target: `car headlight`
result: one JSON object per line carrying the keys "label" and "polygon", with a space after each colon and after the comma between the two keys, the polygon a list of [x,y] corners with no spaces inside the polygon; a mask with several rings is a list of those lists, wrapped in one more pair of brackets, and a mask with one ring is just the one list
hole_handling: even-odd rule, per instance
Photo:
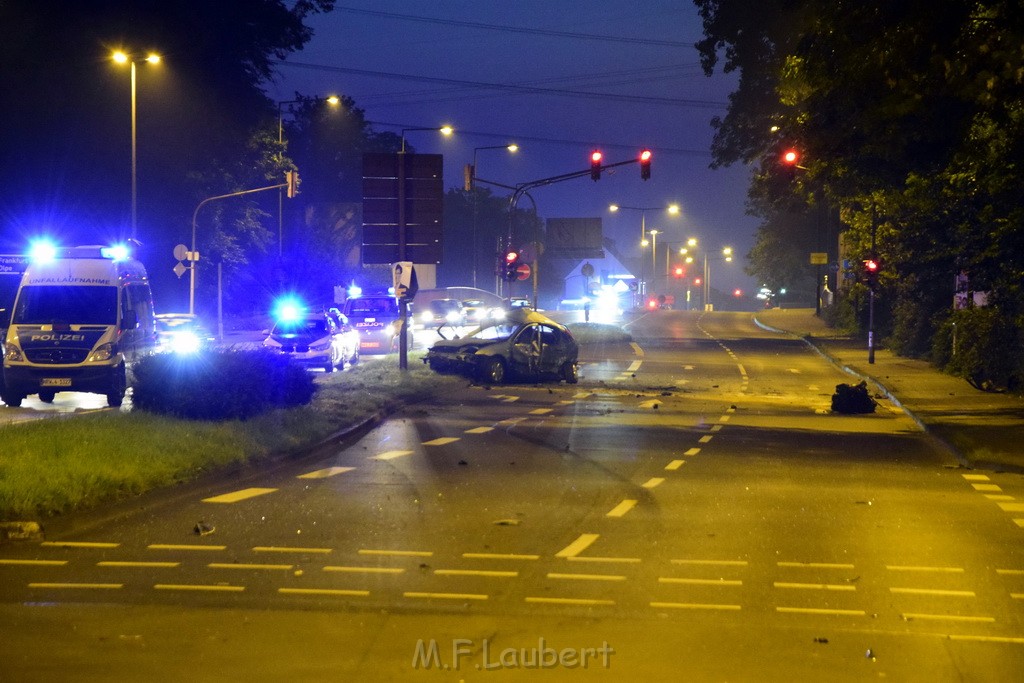
{"label": "car headlight", "polygon": [[99,362],[111,359],[115,354],[115,348],[113,343],[109,342],[100,345],[93,351],[87,359],[87,362]]}
{"label": "car headlight", "polygon": [[433,321],[433,314],[428,311],[421,313],[420,320],[424,323],[429,323]]}
{"label": "car headlight", "polygon": [[173,335],[170,341],[170,348],[174,353],[183,354],[189,354],[198,352],[201,346],[201,341],[198,335],[193,332],[187,331],[183,331]]}
{"label": "car headlight", "polygon": [[453,311],[446,314],[446,320],[450,323],[454,323],[459,321],[460,317],[458,313]]}
{"label": "car headlight", "polygon": [[23,356],[21,351],[19,347],[13,344],[8,346],[5,353],[4,358],[9,361],[19,362],[23,360]]}

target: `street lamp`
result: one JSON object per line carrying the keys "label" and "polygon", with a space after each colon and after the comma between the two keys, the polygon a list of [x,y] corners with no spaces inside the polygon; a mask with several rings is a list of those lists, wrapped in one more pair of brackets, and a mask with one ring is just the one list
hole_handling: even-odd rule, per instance
{"label": "street lamp", "polygon": [[[705,250],[704,255],[703,295],[702,300],[704,310],[707,310],[710,294],[709,271],[708,253]],[[722,259],[726,262],[731,262],[733,251],[731,247],[726,246],[721,249]]]}
{"label": "street lamp", "polygon": [[454,133],[454,129],[449,125],[444,125],[440,127],[421,127],[403,128],[401,131],[401,145],[400,154],[406,154],[406,144],[405,135],[407,132],[418,131],[436,131],[447,137],[452,135]]}
{"label": "street lamp", "polygon": [[[134,56],[122,51],[114,51],[111,56],[114,61],[120,64],[130,63],[131,101],[131,236],[133,240],[137,238],[137,137],[136,96],[136,62]],[[143,60],[151,64],[156,64],[161,61],[161,57],[155,53],[148,53]]]}
{"label": "street lamp", "polygon": [[[609,205],[609,211],[614,213],[623,210],[628,210],[639,211],[641,214],[641,246],[645,246],[647,232],[645,219],[647,211],[663,210],[672,215],[676,215],[680,213],[680,207],[675,202],[667,206],[647,207],[626,206],[613,203]],[[637,290],[641,301],[644,293],[643,262],[643,255],[641,249],[641,275]]]}
{"label": "street lamp", "polygon": [[[472,278],[473,288],[477,287],[477,234],[478,212],[478,197],[474,190],[473,198],[472,239]],[[519,149],[518,145],[514,143],[510,143],[506,145],[499,145],[475,147],[473,154],[473,162],[469,170],[469,189],[475,190],[477,159],[477,152],[484,150],[504,149],[511,153],[516,153]]]}
{"label": "street lamp", "polygon": [[[295,99],[295,100],[281,101],[277,102],[278,118],[278,131],[279,153],[278,160],[282,160],[284,143],[283,136],[283,106],[298,103],[305,100]],[[279,190],[278,205],[279,203],[278,219],[278,252],[279,260],[282,256],[283,248],[283,200],[284,190],[283,188]],[[340,105],[341,101],[340,97],[336,95],[330,95],[324,99],[329,105],[334,106]]]}

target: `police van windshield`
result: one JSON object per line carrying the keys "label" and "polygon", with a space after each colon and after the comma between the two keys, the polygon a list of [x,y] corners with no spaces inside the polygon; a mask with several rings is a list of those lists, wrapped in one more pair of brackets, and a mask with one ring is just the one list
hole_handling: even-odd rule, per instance
{"label": "police van windshield", "polygon": [[117,286],[28,286],[21,289],[12,320],[12,324],[92,324],[111,325],[117,323]]}
{"label": "police van windshield", "polygon": [[393,299],[381,297],[381,298],[354,299],[349,301],[347,307],[346,314],[351,317],[365,317],[397,315],[397,305]]}

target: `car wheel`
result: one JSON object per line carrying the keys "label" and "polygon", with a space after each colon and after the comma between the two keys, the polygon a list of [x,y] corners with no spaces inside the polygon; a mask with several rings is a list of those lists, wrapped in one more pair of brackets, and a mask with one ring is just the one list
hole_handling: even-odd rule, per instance
{"label": "car wheel", "polygon": [[568,361],[562,365],[560,373],[561,378],[568,384],[578,384],[578,366],[576,362]]}
{"label": "car wheel", "polygon": [[482,379],[487,382],[494,384],[501,384],[505,381],[506,370],[504,361],[500,358],[491,358],[483,365]]}
{"label": "car wheel", "polygon": [[40,401],[47,403],[52,403],[55,399],[56,392],[51,390],[41,390],[38,394]]}
{"label": "car wheel", "polygon": [[126,369],[123,365],[114,370],[113,374],[111,387],[106,395],[108,406],[117,408],[121,406],[127,389]]}
{"label": "car wheel", "polygon": [[18,394],[13,394],[3,393],[0,397],[7,406],[15,408],[20,407],[25,396]]}

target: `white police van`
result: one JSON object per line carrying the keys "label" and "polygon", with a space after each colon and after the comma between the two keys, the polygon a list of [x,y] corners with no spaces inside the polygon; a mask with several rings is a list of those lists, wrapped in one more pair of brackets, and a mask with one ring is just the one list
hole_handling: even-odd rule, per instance
{"label": "white police van", "polygon": [[7,332],[3,362],[4,383],[0,397],[8,406],[19,407],[26,396],[36,393],[43,402],[51,402],[60,390],[104,394],[110,407],[121,406],[127,387],[126,366],[142,355],[154,351],[157,341],[150,283],[143,264],[131,258],[126,246],[111,247],[92,246],[68,248],[48,247],[34,250],[27,268],[22,276]]}

